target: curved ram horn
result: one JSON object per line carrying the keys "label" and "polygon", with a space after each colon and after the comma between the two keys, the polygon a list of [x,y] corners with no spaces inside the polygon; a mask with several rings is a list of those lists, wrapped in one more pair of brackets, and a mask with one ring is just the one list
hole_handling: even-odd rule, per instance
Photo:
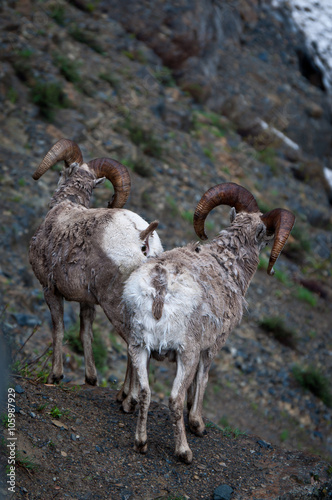
{"label": "curved ram horn", "polygon": [[80,149],[78,145],[74,142],[70,140],[66,139],[61,139],[55,143],[45,156],[40,164],[32,176],[34,180],[38,180],[44,173],[58,162],[63,160],[65,162],[65,166],[68,167],[73,163],[82,164],[83,160],[82,154]]}
{"label": "curved ram horn", "polygon": [[285,244],[294,225],[295,221],[295,217],[293,213],[284,209],[278,208],[272,210],[261,216],[261,219],[266,226],[267,232],[275,235],[273,247],[271,251],[267,272],[269,275],[273,275],[274,273],[273,267],[279,256]]}
{"label": "curved ram horn", "polygon": [[253,195],[246,189],[235,183],[222,183],[211,188],[203,195],[196,208],[194,215],[194,229],[199,238],[204,240],[208,238],[205,233],[204,226],[205,220],[210,211],[217,206],[222,205],[227,205],[235,208],[237,212],[245,211],[248,212],[260,212],[256,201]]}
{"label": "curved ram horn", "polygon": [[114,188],[114,194],[112,199],[108,204],[108,208],[122,208],[125,204],[130,194],[131,182],[128,169],[118,161],[108,158],[97,158],[99,159],[92,160],[88,163],[88,167],[94,172],[97,178],[106,177],[112,184]]}

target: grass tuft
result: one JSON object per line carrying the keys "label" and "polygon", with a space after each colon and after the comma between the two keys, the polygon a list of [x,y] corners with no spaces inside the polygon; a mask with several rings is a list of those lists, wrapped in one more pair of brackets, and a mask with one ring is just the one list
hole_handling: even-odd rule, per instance
{"label": "grass tuft", "polygon": [[271,317],[266,317],[259,321],[259,326],[268,333],[272,334],[275,339],[282,344],[295,349],[296,347],[297,337],[295,331],[287,327],[283,319],[277,316],[273,316]]}
{"label": "grass tuft", "polygon": [[293,375],[295,379],[304,389],[308,390],[324,402],[324,404],[330,408],[332,407],[332,395],[330,389],[330,385],[329,381],[320,371],[320,370],[312,366],[306,367],[306,368],[295,365],[292,370]]}

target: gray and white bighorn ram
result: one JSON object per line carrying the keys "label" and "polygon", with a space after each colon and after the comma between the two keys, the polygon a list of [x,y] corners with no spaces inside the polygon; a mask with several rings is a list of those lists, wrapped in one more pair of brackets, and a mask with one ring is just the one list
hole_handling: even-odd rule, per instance
{"label": "gray and white bighorn ram", "polygon": [[202,403],[212,360],[225,343],[230,332],[241,320],[245,303],[244,297],[257,268],[261,249],[274,237],[267,273],[273,274],[273,267],[292,229],[295,219],[291,212],[279,208],[262,215],[253,195],[243,187],[233,183],[224,183],[213,187],[204,194],[197,206],[194,216],[194,227],[197,235],[202,239],[207,239],[204,229],[205,220],[210,211],[218,205],[231,205],[231,224],[209,243],[202,246],[199,242],[165,252],[156,258],[152,258],[132,273],[125,284],[123,296],[127,315],[129,338],[128,351],[138,378],[138,394],[131,393],[139,402],[139,412],[135,438],[135,449],[144,454],[147,450],[147,418],[150,401],[150,392],[147,366],[150,355],[156,352],[160,356],[169,356],[176,359],[177,367],[169,402],[175,436],[175,454],[186,463],[192,462],[192,453],[187,442],[184,424],[183,411],[186,392],[189,415],[189,425],[192,432],[199,436],[203,434],[205,427],[202,417]]}
{"label": "gray and white bighorn ram", "polygon": [[[48,378],[49,383],[59,382],[63,375],[62,343],[64,334],[63,311],[63,299],[80,302],[80,337],[83,345],[85,361],[85,381],[93,385],[97,385],[97,375],[92,350],[93,331],[92,324],[95,317],[95,305],[99,304],[120,335],[126,340],[124,327],[123,308],[121,301],[124,282],[133,270],[146,261],[148,256],[157,256],[163,251],[159,237],[155,231],[158,224],[156,221],[149,224],[137,214],[122,208],[128,199],[131,183],[127,168],[116,160],[101,158],[84,163],[81,151],[77,144],[67,139],[61,139],[50,149],[33,175],[34,180],[39,179],[44,173],[59,161],[64,160],[65,167],[50,203],[50,208],[44,220],[31,240],[29,254],[30,261],[33,271],[43,287],[45,300],[50,310],[53,327],[53,351],[52,370]],[[107,208],[89,208],[90,197],[95,186],[106,178],[110,180],[114,188],[113,198]],[[129,359],[125,386],[118,397],[123,399],[129,386],[131,370]]]}

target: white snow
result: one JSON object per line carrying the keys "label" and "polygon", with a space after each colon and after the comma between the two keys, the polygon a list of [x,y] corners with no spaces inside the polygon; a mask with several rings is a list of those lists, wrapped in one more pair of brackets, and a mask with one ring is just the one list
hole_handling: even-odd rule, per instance
{"label": "white snow", "polygon": [[[322,69],[324,77],[324,84],[330,93],[332,93],[332,0],[288,0],[287,3],[291,9],[293,18],[296,23],[306,36],[308,47],[314,56],[315,63]],[[286,0],[273,0],[271,4],[275,7],[282,7]]]}
{"label": "white snow", "polygon": [[329,185],[332,190],[332,170],[326,167],[324,167],[324,172],[325,178]]}

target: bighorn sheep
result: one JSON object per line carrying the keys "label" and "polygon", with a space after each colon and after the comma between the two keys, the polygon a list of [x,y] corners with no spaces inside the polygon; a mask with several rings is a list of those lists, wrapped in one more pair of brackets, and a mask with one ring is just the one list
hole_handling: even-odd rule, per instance
{"label": "bighorn sheep", "polygon": [[[63,299],[80,302],[80,337],[83,345],[85,361],[85,382],[93,385],[97,385],[97,375],[91,345],[93,337],[92,326],[95,315],[95,305],[99,304],[120,335],[125,338],[121,300],[123,284],[133,270],[142,263],[146,261],[148,256],[156,256],[163,251],[159,237],[155,231],[158,221],[149,224],[138,215],[122,208],[128,198],[130,189],[130,177],[126,167],[114,160],[107,158],[99,158],[84,164],[80,148],[72,141],[62,138],[49,151],[33,175],[36,180],[59,161],[64,160],[65,168],[50,204],[50,209],[44,220],[31,240],[29,254],[30,261],[33,271],[43,287],[44,296],[51,313],[53,328],[53,351],[52,370],[48,378],[49,383],[59,382],[63,375],[62,344],[64,332],[63,315]],[[114,185],[114,196],[107,208],[89,209],[90,198],[94,187],[107,177]],[[126,380],[127,388],[130,381],[131,367],[129,359]],[[122,392],[119,397],[124,398],[126,394]]]}
{"label": "bighorn sheep", "polygon": [[230,332],[241,320],[245,303],[244,297],[259,263],[259,252],[275,236],[267,272],[273,275],[273,267],[290,233],[295,219],[292,213],[283,209],[275,209],[263,215],[260,211],[253,195],[243,187],[233,183],[224,183],[213,187],[205,193],[197,206],[194,216],[194,228],[200,239],[207,239],[204,229],[204,222],[209,212],[218,205],[231,205],[231,225],[222,231],[213,241],[202,246],[199,242],[165,252],[157,258],[153,258],[133,272],[125,283],[123,299],[126,308],[129,336],[128,350],[134,367],[137,371],[139,393],[134,395],[139,401],[139,413],[135,437],[135,450],[145,454],[147,450],[147,436],[146,427],[150,396],[147,366],[149,356],[155,352],[162,356],[176,357],[177,367],[169,402],[175,435],[175,454],[186,463],[192,463],[192,452],[187,444],[183,416],[183,410],[186,393],[189,413],[189,424],[191,431],[200,436],[204,433],[205,426],[202,417],[202,403],[212,360],[224,344]]}

